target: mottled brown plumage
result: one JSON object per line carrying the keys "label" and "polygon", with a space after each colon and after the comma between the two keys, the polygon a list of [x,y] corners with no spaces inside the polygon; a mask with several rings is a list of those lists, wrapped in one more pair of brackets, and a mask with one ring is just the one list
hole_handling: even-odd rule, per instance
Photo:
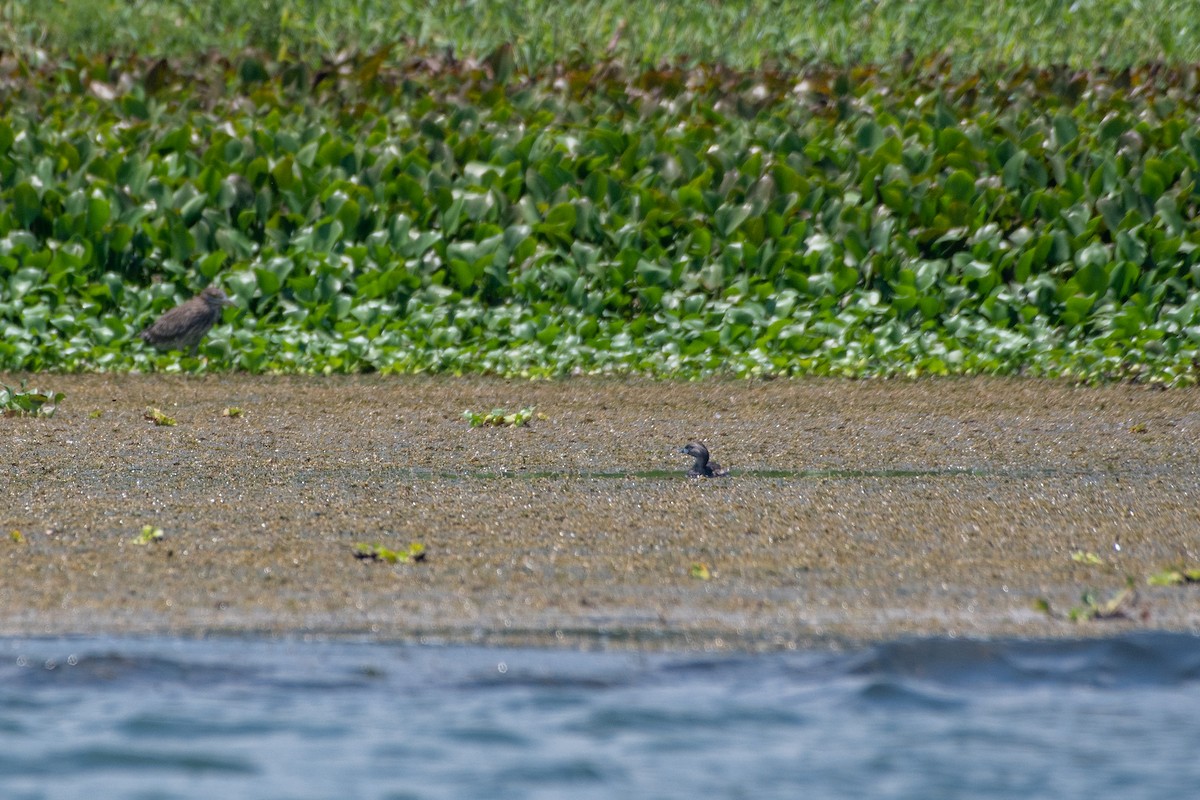
{"label": "mottled brown plumage", "polygon": [[140,337],[148,344],[161,351],[189,349],[194,356],[200,341],[220,318],[224,306],[234,304],[218,286],[208,286],[198,295],[164,313],[152,324],[140,333]]}
{"label": "mottled brown plumage", "polygon": [[680,452],[694,457],[694,464],[687,474],[688,478],[711,477],[723,477],[728,475],[729,471],[716,462],[710,460],[710,456],[706,446],[698,442],[692,442],[683,447]]}

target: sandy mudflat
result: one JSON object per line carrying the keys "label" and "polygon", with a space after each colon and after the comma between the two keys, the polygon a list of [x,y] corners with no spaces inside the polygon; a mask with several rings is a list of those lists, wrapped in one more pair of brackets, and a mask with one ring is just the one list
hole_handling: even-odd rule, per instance
{"label": "sandy mudflat", "polygon": [[[0,419],[0,634],[119,633],[366,634],[388,639],[751,648],[916,635],[1089,636],[1136,628],[1200,630],[1200,586],[1148,587],[1146,576],[1169,565],[1200,563],[1200,391],[1121,386],[1083,388],[1047,381],[983,379],[910,382],[785,381],[680,383],[608,379],[529,382],[479,378],[0,375],[0,382],[61,390],[68,396],[53,419]],[[1129,576],[1139,585],[1129,619],[1076,624],[1062,618],[1088,588],[1104,599],[1122,588]],[[735,474],[722,480],[687,480],[680,445],[700,437]],[[461,412],[532,405],[543,415],[526,429],[470,429]],[[357,560],[352,546],[375,541],[399,550],[413,540],[428,548],[424,563],[391,565]],[[164,539],[145,547],[131,543],[145,523],[164,529]],[[142,418],[147,405],[176,417],[176,427],[156,427]],[[1072,561],[1075,550],[1098,554],[1101,565]],[[707,582],[688,574],[696,562],[711,569]],[[1053,617],[1032,608],[1038,597],[1050,601]],[[231,405],[245,410],[238,419],[221,415]]]}

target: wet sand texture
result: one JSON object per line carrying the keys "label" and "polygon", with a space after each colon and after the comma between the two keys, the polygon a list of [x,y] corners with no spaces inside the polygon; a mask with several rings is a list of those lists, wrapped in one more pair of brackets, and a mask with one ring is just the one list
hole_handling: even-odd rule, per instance
{"label": "wet sand texture", "polygon": [[[1035,380],[672,382],[602,379],[530,382],[469,377],[4,376],[67,393],[53,419],[0,418],[1,634],[96,632],[360,634],[399,639],[688,647],[762,647],[920,635],[1089,636],[1135,627],[1200,629],[1200,586],[1148,587],[1147,575],[1172,565],[1200,566],[1200,392],[1125,386],[1086,388]],[[1138,584],[1129,619],[1073,623],[1063,618],[1086,589],[1105,600],[1130,579]],[[533,406],[541,416],[525,428],[469,428],[461,412]],[[732,477],[687,481],[682,444],[703,440]],[[425,562],[395,565],[355,559],[353,545],[374,542],[399,551],[415,540],[428,548]],[[176,427],[156,427],[142,417],[148,405],[177,418]],[[132,542],[145,524],[163,528],[163,540],[140,547]],[[1096,553],[1099,565],[1072,560],[1075,551]],[[1052,617],[1033,608],[1039,597],[1050,601]],[[708,567],[709,581],[691,575],[694,563]]]}

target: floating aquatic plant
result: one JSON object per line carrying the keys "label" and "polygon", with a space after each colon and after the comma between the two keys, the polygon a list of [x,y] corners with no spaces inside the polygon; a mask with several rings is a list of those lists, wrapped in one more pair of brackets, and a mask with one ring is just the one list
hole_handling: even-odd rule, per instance
{"label": "floating aquatic plant", "polygon": [[[1093,47],[1075,53],[1094,66],[948,70],[944,58],[883,60],[851,69],[804,60],[736,70],[723,63],[581,60],[577,51],[553,68],[534,68],[537,36],[506,44],[488,36],[493,59],[450,58],[418,48],[345,49],[308,61],[286,48],[222,58],[43,53],[40,42],[14,75],[0,124],[5,179],[0,188],[0,370],[238,369],[253,372],[440,372],[530,376],[625,372],[668,376],[1021,374],[1188,384],[1200,376],[1200,217],[1193,210],[1200,108],[1200,67],[1193,58],[1105,66]],[[218,279],[246,312],[210,330],[200,360],[164,359],[129,344],[159,311]],[[713,38],[708,6],[693,37]]]}

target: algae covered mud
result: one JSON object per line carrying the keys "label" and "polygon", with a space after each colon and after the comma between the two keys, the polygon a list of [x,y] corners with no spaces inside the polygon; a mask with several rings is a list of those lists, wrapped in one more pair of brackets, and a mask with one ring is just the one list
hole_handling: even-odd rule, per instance
{"label": "algae covered mud", "polygon": [[[813,380],[674,382],[598,379],[532,382],[479,378],[38,375],[30,383],[66,394],[53,418],[2,418],[4,480],[0,485],[2,634],[279,632],[366,633],[388,638],[519,643],[593,642],[672,647],[783,647],[820,640],[891,639],[901,635],[1104,636],[1127,628],[1196,629],[1200,621],[1194,586],[1157,584],[1200,563],[1200,392],[1127,386],[1079,387],[1043,380],[979,379],[910,382]],[[727,479],[687,480],[682,444],[698,438],[733,472]],[[536,408],[526,426],[470,426],[462,412]],[[153,424],[148,407],[176,420],[174,426]],[[407,558],[413,542],[425,546],[420,561]]]}

